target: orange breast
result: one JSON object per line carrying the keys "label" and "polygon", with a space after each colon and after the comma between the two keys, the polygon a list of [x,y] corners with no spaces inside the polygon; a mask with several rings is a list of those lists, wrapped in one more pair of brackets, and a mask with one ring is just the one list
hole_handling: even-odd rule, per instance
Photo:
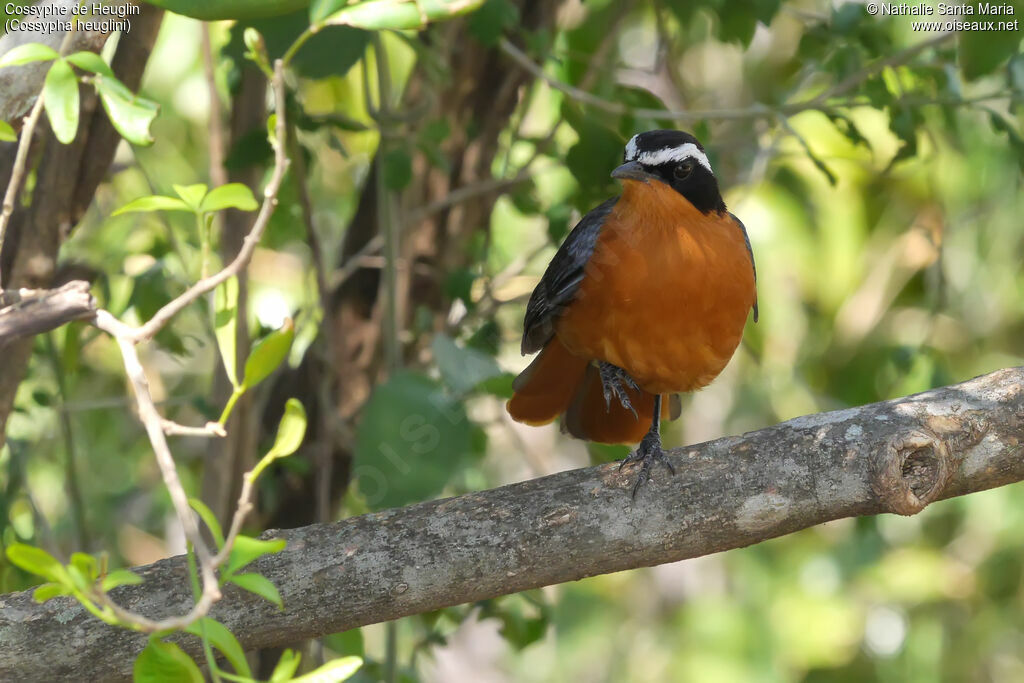
{"label": "orange breast", "polygon": [[625,190],[602,229],[575,300],[560,317],[555,332],[571,354],[606,361],[625,369],[646,392],[659,393],[691,391],[709,384],[725,367],[740,342],[745,323],[756,297],[752,264],[740,229],[728,215],[703,215],[669,186],[657,182],[625,181]]}

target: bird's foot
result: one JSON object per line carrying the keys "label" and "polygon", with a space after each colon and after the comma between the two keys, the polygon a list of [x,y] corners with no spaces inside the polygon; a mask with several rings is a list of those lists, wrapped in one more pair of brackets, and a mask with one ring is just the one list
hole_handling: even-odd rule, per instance
{"label": "bird's foot", "polygon": [[626,386],[638,392],[639,387],[626,371],[615,365],[601,361],[598,366],[607,411],[610,410],[611,400],[614,396],[623,407],[631,411],[638,420],[638,413],[632,404],[626,390]]}
{"label": "bird's foot", "polygon": [[662,448],[659,433],[653,430],[647,433],[636,450],[623,460],[620,464],[620,470],[627,464],[637,462],[641,463],[639,474],[632,490],[632,496],[634,500],[638,490],[645,482],[649,481],[652,467],[656,463],[664,464],[671,474],[675,475],[675,470]]}

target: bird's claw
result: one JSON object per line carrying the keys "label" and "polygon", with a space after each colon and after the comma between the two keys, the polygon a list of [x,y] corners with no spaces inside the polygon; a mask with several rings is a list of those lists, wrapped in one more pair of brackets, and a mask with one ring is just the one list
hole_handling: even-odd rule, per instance
{"label": "bird's claw", "polygon": [[626,390],[626,386],[638,392],[639,387],[626,371],[615,365],[605,362],[600,362],[598,367],[604,396],[606,404],[606,409],[610,411],[611,400],[613,395],[624,408],[632,412],[635,418],[639,419],[638,413],[632,404]]}
{"label": "bird's claw", "polygon": [[638,489],[650,479],[651,469],[655,463],[662,463],[674,476],[675,470],[661,446],[660,435],[652,430],[643,439],[636,450],[620,462],[619,471],[627,464],[637,462],[641,463],[640,471],[632,490],[632,496],[635,500]]}

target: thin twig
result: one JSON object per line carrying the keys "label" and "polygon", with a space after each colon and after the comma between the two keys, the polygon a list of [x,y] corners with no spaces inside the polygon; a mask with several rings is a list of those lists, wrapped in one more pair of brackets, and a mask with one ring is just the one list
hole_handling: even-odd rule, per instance
{"label": "thin twig", "polygon": [[228,183],[228,177],[224,164],[224,138],[221,102],[216,83],[216,74],[210,35],[209,24],[204,23],[201,28],[201,45],[209,99],[209,124],[208,128],[209,156],[209,173],[211,182],[214,187],[219,187]]}
{"label": "thin twig", "polygon": [[885,68],[905,63],[924,50],[946,41],[955,34],[944,33],[906,48],[884,59],[874,61],[829,89],[812,98],[793,103],[770,107],[759,103],[743,108],[731,108],[696,110],[677,110],[646,108],[633,108],[621,103],[605,99],[553,77],[506,38],[502,38],[499,44],[501,50],[524,69],[550,86],[576,100],[612,114],[620,115],[628,113],[638,117],[671,119],[678,121],[694,121],[707,119],[728,120],[741,120],[773,117],[779,115],[790,115],[811,109],[828,111],[834,108],[828,101],[849,92]]}
{"label": "thin twig", "polygon": [[315,496],[316,520],[322,523],[330,521],[331,513],[330,493],[333,476],[332,442],[334,413],[331,386],[334,370],[332,349],[334,318],[330,300],[330,292],[325,265],[325,256],[322,243],[314,219],[313,206],[308,184],[308,172],[294,123],[289,121],[289,143],[293,163],[294,179],[313,264],[322,319],[316,348],[324,364],[324,371],[317,379],[317,394],[321,403],[319,413],[318,437],[314,443],[317,472]]}
{"label": "thin twig", "polygon": [[227,436],[223,426],[216,422],[208,422],[204,427],[198,427],[182,425],[167,419],[162,419],[161,424],[165,434],[169,436],[194,436],[223,438]]}
{"label": "thin twig", "polygon": [[130,338],[135,343],[150,339],[173,317],[200,297],[209,292],[247,266],[278,203],[277,195],[289,163],[285,146],[286,129],[285,124],[284,87],[283,67],[277,59],[273,84],[275,98],[278,103],[276,124],[275,163],[273,174],[264,191],[264,200],[253,226],[234,259],[219,272],[198,281],[182,294],[164,306],[146,323],[133,331]]}
{"label": "thin twig", "polygon": [[57,412],[65,448],[65,485],[73,512],[73,522],[76,532],[76,547],[88,549],[92,545],[86,517],[86,508],[79,480],[75,440],[70,416],[65,409],[68,394],[64,371],[53,336],[51,331],[46,336],[47,351],[57,385]]}
{"label": "thin twig", "polygon": [[208,425],[204,428],[186,428],[162,418],[154,404],[136,347],[139,342],[150,338],[180,310],[228,278],[239,273],[247,264],[277,204],[277,194],[288,165],[283,64],[278,59],[275,64],[273,86],[277,108],[274,172],[264,192],[264,200],[259,213],[236,258],[219,272],[201,280],[159,311],[149,322],[137,328],[124,324],[106,311],[98,311],[94,319],[95,326],[114,337],[120,349],[127,376],[133,388],[140,418],[146,430],[178,518],[184,529],[186,538],[195,551],[202,588],[198,598],[187,614],[156,621],[118,606],[102,591],[97,589],[93,598],[123,622],[145,632],[182,629],[204,616],[221,596],[216,571],[228,558],[245,518],[253,506],[253,477],[251,472],[246,475],[238,505],[224,546],[213,555],[202,537],[180,480],[166,438],[167,433],[220,435]]}
{"label": "thin twig", "polygon": [[[28,154],[35,129],[43,109],[44,99],[42,92],[40,92],[31,110],[25,118],[13,167],[0,212],[0,254],[2,251],[7,227],[14,210],[17,197],[25,172]],[[70,46],[78,24],[76,15],[69,29],[64,37],[59,50],[59,55],[64,55]],[[3,274],[0,270],[0,290],[3,285]]]}

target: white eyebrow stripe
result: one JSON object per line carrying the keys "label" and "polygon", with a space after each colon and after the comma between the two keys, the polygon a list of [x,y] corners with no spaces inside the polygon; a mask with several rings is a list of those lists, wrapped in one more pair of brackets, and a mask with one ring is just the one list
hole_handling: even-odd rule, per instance
{"label": "white eyebrow stripe", "polygon": [[637,140],[638,135],[634,135],[628,142],[625,149],[625,157],[626,161],[632,161],[636,159],[638,153]]}
{"label": "white eyebrow stripe", "polygon": [[[694,159],[713,174],[710,163],[706,155],[694,143],[686,143],[680,146],[669,148],[664,148],[651,152],[643,152],[633,159],[645,165],[655,166],[671,162],[678,162],[688,158]],[[631,139],[630,144],[634,144]],[[627,145],[627,155],[629,147]]]}

